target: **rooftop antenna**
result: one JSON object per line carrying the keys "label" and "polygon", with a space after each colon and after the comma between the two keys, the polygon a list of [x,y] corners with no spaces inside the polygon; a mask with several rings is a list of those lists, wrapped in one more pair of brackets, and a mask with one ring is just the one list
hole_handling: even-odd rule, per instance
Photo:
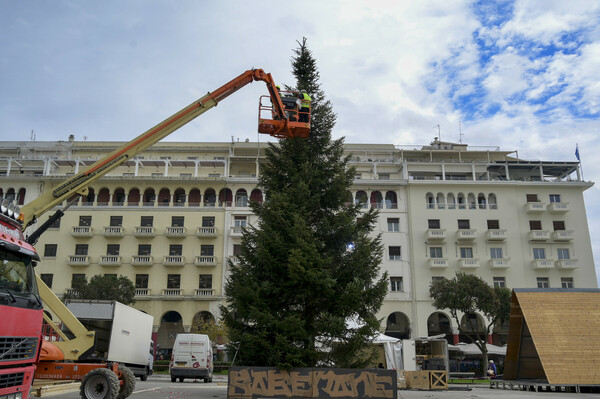
{"label": "rooftop antenna", "polygon": [[440,142],[441,140],[441,135],[440,124],[437,125],[433,127],[435,128],[436,126],[438,130],[438,138]]}
{"label": "rooftop antenna", "polygon": [[462,139],[463,135],[461,127],[461,122],[459,119],[459,143],[462,144]]}
{"label": "rooftop antenna", "polygon": [[31,131],[30,137],[30,141],[35,141],[36,139],[36,135],[33,129]]}

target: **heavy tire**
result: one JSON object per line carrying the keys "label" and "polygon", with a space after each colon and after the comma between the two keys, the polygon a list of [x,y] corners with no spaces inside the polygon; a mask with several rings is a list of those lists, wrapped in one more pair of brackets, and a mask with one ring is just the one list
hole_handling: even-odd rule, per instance
{"label": "heavy tire", "polygon": [[118,394],[117,399],[124,399],[130,396],[134,390],[136,381],[135,376],[131,370],[125,366],[119,363],[118,369],[121,374],[120,381],[121,379],[123,383],[120,385],[120,389]]}
{"label": "heavy tire", "polygon": [[184,382],[184,377],[179,377],[179,381],[182,382]]}
{"label": "heavy tire", "polygon": [[174,383],[176,382],[177,378],[172,376],[171,377],[171,382]]}
{"label": "heavy tire", "polygon": [[142,381],[146,381],[148,378],[148,372],[146,371],[145,373],[140,376],[140,380]]}
{"label": "heavy tire", "polygon": [[83,378],[80,389],[80,394],[82,399],[116,399],[120,388],[119,380],[116,374],[109,369],[105,368],[99,368],[91,371]]}

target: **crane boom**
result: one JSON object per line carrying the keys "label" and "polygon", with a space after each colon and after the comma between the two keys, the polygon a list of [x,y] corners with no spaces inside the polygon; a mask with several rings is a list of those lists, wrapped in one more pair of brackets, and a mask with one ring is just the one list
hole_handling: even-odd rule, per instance
{"label": "crane boom", "polygon": [[45,191],[42,195],[22,207],[23,229],[32,223],[41,215],[75,194],[86,195],[90,184],[133,157],[217,105],[222,100],[253,81],[262,81],[266,83],[273,105],[273,115],[277,120],[273,122],[275,129],[268,132],[270,135],[281,138],[306,137],[308,133],[308,125],[304,126],[294,122],[290,122],[287,118],[281,98],[270,73],[266,73],[261,69],[252,69],[246,71],[226,84],[200,98],[127,143],[123,145],[78,174],[68,179],[53,189]]}

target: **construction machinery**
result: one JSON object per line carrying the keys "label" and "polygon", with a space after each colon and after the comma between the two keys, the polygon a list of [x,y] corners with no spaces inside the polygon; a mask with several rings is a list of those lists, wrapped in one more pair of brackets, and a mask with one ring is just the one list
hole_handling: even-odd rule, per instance
{"label": "construction machinery", "polygon": [[[33,245],[49,226],[58,220],[79,195],[87,195],[89,185],[93,182],[218,104],[222,100],[253,81],[264,81],[270,94],[259,101],[258,132],[278,138],[306,138],[310,131],[310,115],[300,115],[300,110],[287,98],[284,103],[271,75],[260,69],[251,69],[197,100],[93,164],[85,170],[46,190],[37,198],[19,208],[5,199],[0,208],[0,321],[0,382],[0,399],[27,399],[34,378],[61,380],[81,380],[81,397],[91,399],[120,399],[128,397],[134,389],[135,379],[130,369],[115,362],[85,362],[94,351],[95,333],[85,328],[33,271],[39,257]],[[67,201],[67,203],[25,239],[23,231],[43,214]],[[60,319],[62,325],[44,339],[43,325],[53,327],[54,323],[44,312],[45,307]]]}

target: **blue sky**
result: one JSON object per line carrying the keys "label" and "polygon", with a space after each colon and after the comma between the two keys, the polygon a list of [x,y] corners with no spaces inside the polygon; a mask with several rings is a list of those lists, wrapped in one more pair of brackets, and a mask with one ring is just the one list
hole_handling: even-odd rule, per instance
{"label": "blue sky", "polygon": [[[579,144],[585,179],[600,182],[600,168],[593,155],[599,146],[600,88],[600,2],[587,0],[501,1],[426,0],[414,1],[325,1],[280,2],[128,0],[4,1],[0,15],[0,113],[2,120],[0,139],[29,139],[33,134],[37,140],[66,140],[71,133],[79,140],[126,140],[141,133],[184,106],[250,68],[263,68],[284,84],[293,84],[290,59],[299,39],[305,36],[319,68],[322,86],[339,118],[334,134],[350,143],[426,144],[438,135],[439,124],[443,141],[459,141],[459,122],[466,144],[498,147],[517,151],[522,159],[574,161],[575,143]],[[203,141],[258,140],[256,129],[257,100],[265,88],[255,83],[166,139],[172,141]],[[600,263],[600,195],[596,186],[585,193],[595,258]]]}

